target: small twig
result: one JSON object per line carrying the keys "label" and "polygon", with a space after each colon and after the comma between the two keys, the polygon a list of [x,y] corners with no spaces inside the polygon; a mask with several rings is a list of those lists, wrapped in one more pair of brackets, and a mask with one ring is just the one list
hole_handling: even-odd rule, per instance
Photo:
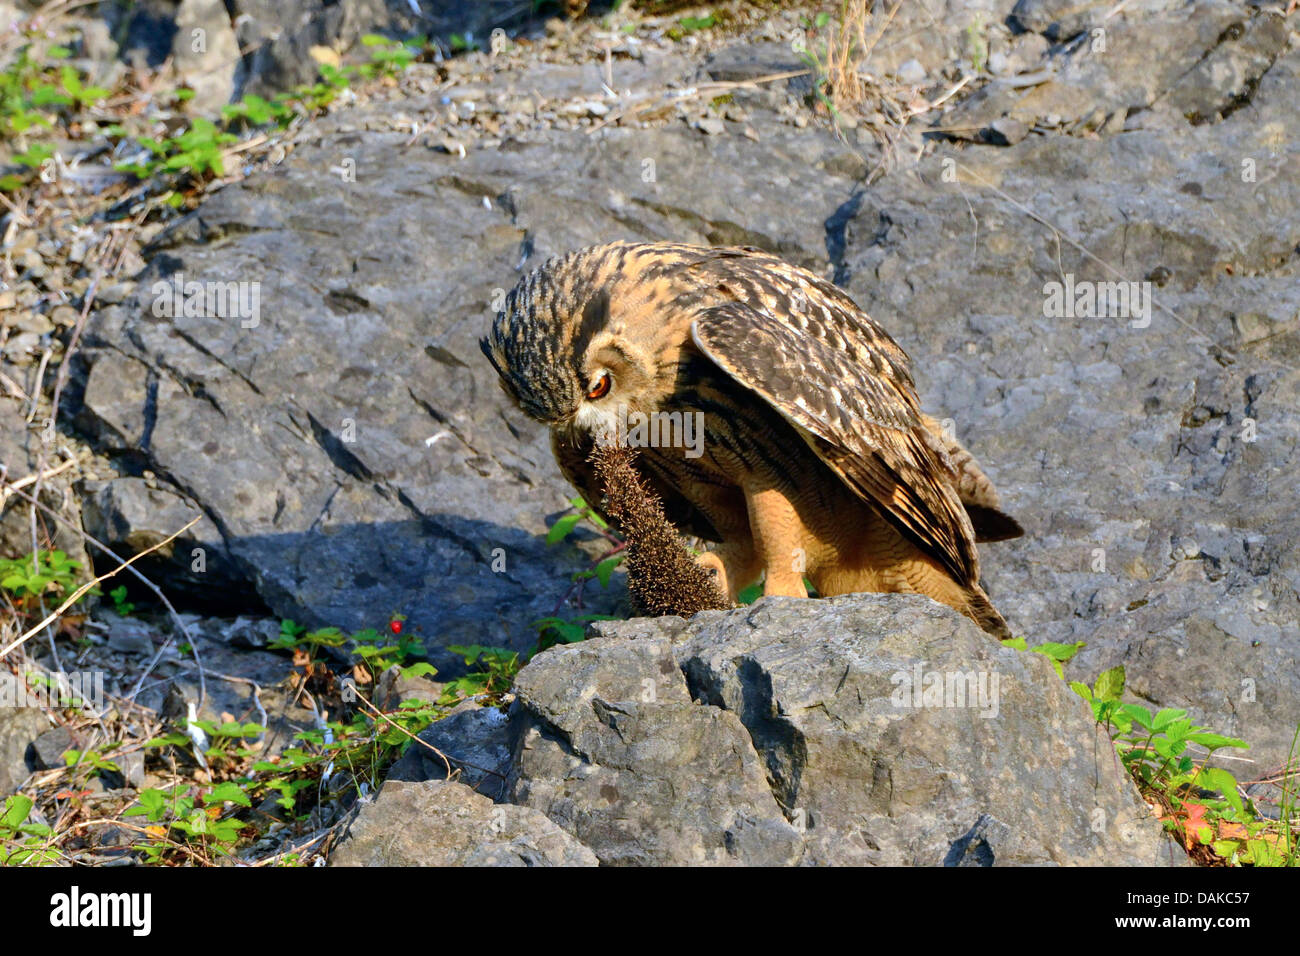
{"label": "small twig", "polygon": [[449,779],[452,773],[450,761],[454,761],[459,765],[506,780],[505,776],[499,772],[491,769],[478,766],[459,758],[449,757],[440,750],[407,730],[392,720],[368,701],[358,692],[356,697],[359,702],[372,713],[386,722],[403,734],[435,754],[443,761]]}
{"label": "small twig", "polygon": [[755,88],[761,84],[808,75],[810,70],[796,70],[771,74],[749,80],[737,81],[720,81],[703,83],[681,90],[666,89],[641,95],[627,107],[607,117],[587,131],[589,135],[609,125],[656,107],[685,102],[706,94],[744,88]]}
{"label": "small twig", "polygon": [[205,865],[211,865],[211,861],[182,844],[175,841],[165,836],[159,836],[148,829],[116,819],[106,818],[78,822],[70,824],[68,828],[73,830],[93,826],[112,826],[119,827],[147,835],[160,840],[185,853],[193,859]]}
{"label": "small twig", "polygon": [[[198,706],[202,706],[206,699],[206,681],[200,653],[194,637],[164,592],[138,569],[131,567],[109,547],[76,524],[21,490],[13,490],[14,494],[27,501],[57,522],[70,529],[82,540],[94,546],[125,568],[154,594],[167,610],[177,630],[185,636],[192,649],[198,669],[200,692]],[[133,702],[145,679],[174,641],[173,634],[159,649],[141,674],[127,699]]]}
{"label": "small twig", "polygon": [[2,508],[7,498],[18,490],[45,478],[53,477],[72,467],[78,463],[75,459],[67,459],[62,463],[38,475],[34,473],[23,478],[10,482],[6,482],[4,486],[0,488],[0,508]]}
{"label": "small twig", "polygon": [[316,843],[331,836],[336,829],[344,825],[346,821],[342,821],[318,832],[299,844],[294,845],[263,859],[247,864],[250,867],[254,868],[272,865],[291,853],[299,853]]}
{"label": "small twig", "polygon": [[63,612],[73,605],[86,593],[99,583],[113,577],[139,559],[166,545],[201,520],[202,516],[197,516],[183,527],[162,540],[133,556],[122,565],[96,577],[80,587],[53,612],[40,622],[0,651],[0,658],[4,657],[61,616]]}

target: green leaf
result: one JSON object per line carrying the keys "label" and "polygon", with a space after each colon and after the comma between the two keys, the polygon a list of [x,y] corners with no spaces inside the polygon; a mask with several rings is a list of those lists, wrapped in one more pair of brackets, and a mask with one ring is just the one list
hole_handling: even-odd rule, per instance
{"label": "green leaf", "polygon": [[1122,694],[1125,684],[1125,672],[1122,665],[1118,665],[1103,672],[1097,679],[1094,686],[1094,694],[1096,698],[1103,700],[1118,700]]}
{"label": "green leaf", "polygon": [[1156,714],[1151,726],[1151,729],[1158,733],[1164,731],[1172,722],[1186,716],[1186,710],[1170,708],[1163,708]]}
{"label": "green leaf", "polygon": [[400,674],[402,678],[407,679],[424,676],[434,676],[438,673],[436,668],[427,662],[421,662],[401,669]]}
{"label": "green leaf", "polygon": [[1091,689],[1084,683],[1076,681],[1071,681],[1068,686],[1078,694],[1082,698],[1089,703],[1093,703],[1093,694]]}
{"label": "green leaf", "polygon": [[13,157],[15,161],[22,165],[34,168],[39,167],[43,162],[54,154],[54,147],[45,143],[35,143],[26,151]]}
{"label": "green leaf", "polygon": [[33,106],[42,106],[51,105],[68,106],[73,103],[72,98],[61,93],[51,84],[44,84],[32,91],[30,99]]}
{"label": "green leaf", "polygon": [[585,638],[585,630],[581,625],[569,623],[551,625],[561,642],[568,644],[582,642]]}
{"label": "green leaf", "polygon": [[560,517],[547,533],[546,541],[548,545],[556,544],[564,539],[582,519],[582,514],[571,514]]}
{"label": "green leaf", "polygon": [[1070,660],[1085,646],[1086,642],[1081,641],[1071,644],[1066,644],[1055,642],[1046,642],[1032,648],[1033,651],[1044,655],[1056,661],[1064,663]]}
{"label": "green leaf", "polygon": [[76,69],[70,65],[64,65],[61,69],[60,74],[63,87],[66,91],[74,97],[76,97],[81,93],[83,88],[80,78]]}
{"label": "green leaf", "polygon": [[1244,741],[1211,732],[1198,732],[1189,734],[1186,739],[1201,745],[1211,750],[1227,747],[1231,747],[1243,749],[1250,749],[1250,745]]}
{"label": "green leaf", "polygon": [[708,29],[714,26],[716,22],[716,18],[712,14],[702,17],[686,17],[679,20],[680,27],[687,32],[693,32],[699,30]]}
{"label": "green leaf", "polygon": [[6,799],[5,804],[4,815],[0,820],[5,826],[15,829],[23,824],[34,804],[33,799],[21,794],[16,794]]}
{"label": "green leaf", "polygon": [[1240,846],[1240,841],[1225,839],[1223,840],[1216,840],[1212,842],[1211,847],[1217,855],[1226,859],[1230,860],[1237,851]]}
{"label": "green leaf", "polygon": [[216,786],[205,796],[204,803],[209,806],[228,801],[247,807],[251,807],[251,800],[242,788],[233,782],[227,781]]}
{"label": "green leaf", "polygon": [[624,555],[620,553],[604,560],[599,563],[595,570],[596,576],[602,587],[608,587],[612,575],[614,571],[621,563]]}
{"label": "green leaf", "polygon": [[1162,737],[1155,737],[1151,743],[1152,747],[1159,755],[1167,760],[1176,757],[1182,750],[1181,746],[1175,751],[1174,744],[1166,738]]}
{"label": "green leaf", "polygon": [[1212,768],[1206,767],[1201,770],[1197,783],[1205,789],[1219,792],[1228,803],[1240,814],[1244,814],[1244,805],[1237,789],[1237,782],[1234,776],[1227,770],[1220,768]]}
{"label": "green leaf", "polygon": [[172,733],[159,737],[151,738],[145,742],[143,746],[147,748],[158,748],[166,746],[183,746],[189,743],[189,737],[182,733]]}
{"label": "green leaf", "polygon": [[1181,719],[1172,721],[1166,725],[1163,732],[1168,739],[1172,742],[1183,742],[1192,729],[1192,725],[1190,721],[1185,719]]}
{"label": "green leaf", "polygon": [[1122,707],[1123,712],[1129,716],[1132,720],[1140,725],[1145,729],[1149,731],[1153,731],[1153,719],[1150,711],[1147,707],[1140,705],[1127,704]]}

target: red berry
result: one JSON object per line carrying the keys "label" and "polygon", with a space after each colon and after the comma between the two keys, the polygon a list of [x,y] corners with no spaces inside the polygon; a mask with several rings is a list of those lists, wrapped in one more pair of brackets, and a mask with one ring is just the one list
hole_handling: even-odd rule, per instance
{"label": "red berry", "polygon": [[390,628],[394,634],[400,634],[402,630],[402,621],[395,619],[390,621]]}

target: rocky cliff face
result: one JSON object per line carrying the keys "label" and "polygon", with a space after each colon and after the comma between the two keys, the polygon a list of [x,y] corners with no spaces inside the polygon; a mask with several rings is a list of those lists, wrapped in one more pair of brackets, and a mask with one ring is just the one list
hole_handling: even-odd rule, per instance
{"label": "rocky cliff face", "polygon": [[[786,90],[737,93],[748,118],[710,136],[684,122],[648,128],[534,129],[449,154],[439,143],[394,130],[392,113],[343,112],[329,118],[274,172],[223,190],[157,244],[136,300],[98,315],[91,329],[80,424],[110,453],[144,462],[203,511],[220,568],[282,616],[349,627],[398,607],[437,642],[528,645],[530,622],[550,611],[559,579],[585,558],[541,543],[547,522],[568,500],[540,431],[507,405],[475,347],[496,293],[550,254],[617,237],[753,244],[832,273],[913,355],[923,401],[980,455],[1029,534],[985,551],[989,588],[1015,630],[1035,640],[1088,641],[1079,673],[1127,661],[1134,690],[1255,742],[1260,760],[1280,760],[1300,714],[1295,488],[1300,218],[1293,108],[1300,78],[1290,27],[1275,11],[1225,3],[1149,4],[1107,27],[1103,51],[1084,32],[1070,44],[1016,38],[1008,53],[1040,52],[1024,72],[997,79],[938,125],[980,130],[1007,116],[1039,132],[1008,147],[943,145],[864,188],[862,160],[827,132],[782,121]],[[149,289],[178,275],[260,282],[260,324],[152,315]],[[501,104],[537,85],[549,97],[581,97],[598,81],[598,70],[540,66],[486,88],[455,89],[401,106],[410,119],[470,101]],[[773,46],[725,51],[709,63],[632,61],[627,84],[747,76],[780,64]],[[1148,282],[1148,313],[1106,318],[1052,306],[1052,286],[1122,281]],[[104,523],[140,521],[129,479],[97,497]],[[504,549],[506,571],[491,571],[495,549]],[[345,159],[355,163],[355,183],[338,174]]]}

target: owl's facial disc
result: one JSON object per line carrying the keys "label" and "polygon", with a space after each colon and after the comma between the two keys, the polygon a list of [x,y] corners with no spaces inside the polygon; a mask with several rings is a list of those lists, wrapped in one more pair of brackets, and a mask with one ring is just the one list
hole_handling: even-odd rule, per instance
{"label": "owl's facial disc", "polygon": [[616,381],[614,372],[607,368],[597,367],[588,378],[583,399],[579,404],[575,412],[573,423],[577,429],[594,434],[611,433],[616,432],[620,407],[619,397],[616,397]]}
{"label": "owl's facial disc", "polygon": [[628,414],[630,406],[638,405],[637,383],[644,380],[645,374],[637,365],[636,352],[628,341],[607,332],[594,341],[576,370],[582,386],[582,396],[573,418],[573,428],[595,435],[619,433],[620,418]]}

